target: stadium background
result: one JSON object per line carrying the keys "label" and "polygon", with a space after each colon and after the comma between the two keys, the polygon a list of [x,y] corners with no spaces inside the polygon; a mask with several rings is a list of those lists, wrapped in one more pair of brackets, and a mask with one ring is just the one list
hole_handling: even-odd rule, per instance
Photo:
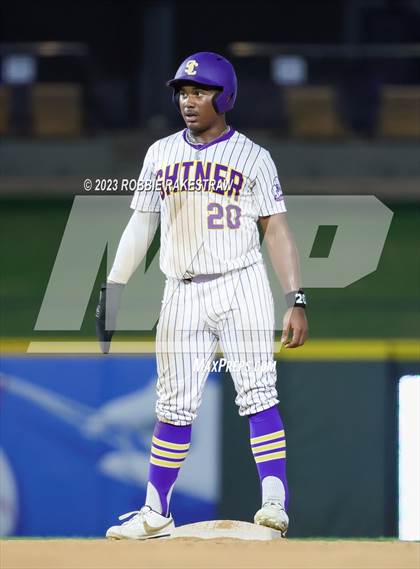
{"label": "stadium background", "polygon": [[[228,121],[268,148],[274,156],[286,195],[376,195],[394,214],[377,270],[346,288],[308,289],[311,339],[303,349],[278,359],[280,404],[288,431],[288,470],[292,491],[290,536],[398,536],[398,378],[419,372],[419,197],[420,5],[414,1],[388,2],[384,0],[310,2],[301,0],[291,3],[258,2],[258,8],[240,3],[143,2],[39,3],[34,4],[6,3],[2,9],[0,111],[1,292],[2,377],[1,382],[1,532],[14,535],[102,535],[117,513],[137,508],[143,499],[155,371],[153,354],[100,356],[77,354],[94,339],[94,311],[98,287],[107,272],[105,253],[80,330],[34,331],[37,318],[75,196],[83,196],[83,178],[128,178],[137,176],[147,145],[182,126],[164,85],[185,55],[203,49],[222,52],[233,61],[239,76],[238,102]],[[236,416],[230,379],[216,373],[210,381],[195,445],[207,450],[187,462],[185,479],[174,496],[174,512],[178,523],[217,518],[250,520],[259,499],[257,477],[248,444],[246,424]],[[319,230],[310,255],[326,259],[333,245],[334,232]],[[148,353],[151,333],[119,332],[116,340],[143,338]],[[44,354],[25,354],[31,342],[45,342]],[[69,279],[77,270],[77,257],[69,265]],[[61,341],[58,353],[50,354],[57,339]],[[71,341],[80,346],[67,353]],[[203,480],[203,460],[209,473]]]}

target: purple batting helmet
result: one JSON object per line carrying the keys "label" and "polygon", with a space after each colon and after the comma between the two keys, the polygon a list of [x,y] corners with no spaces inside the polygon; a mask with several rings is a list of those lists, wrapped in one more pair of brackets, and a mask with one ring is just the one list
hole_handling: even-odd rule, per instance
{"label": "purple batting helmet", "polygon": [[176,106],[179,110],[179,90],[182,84],[198,84],[221,89],[220,93],[216,94],[213,100],[213,104],[216,111],[221,114],[230,111],[234,105],[237,93],[237,80],[234,68],[230,62],[222,56],[216,53],[208,52],[198,52],[186,58],[179,67],[174,78],[166,83],[167,85],[174,88],[173,99]]}

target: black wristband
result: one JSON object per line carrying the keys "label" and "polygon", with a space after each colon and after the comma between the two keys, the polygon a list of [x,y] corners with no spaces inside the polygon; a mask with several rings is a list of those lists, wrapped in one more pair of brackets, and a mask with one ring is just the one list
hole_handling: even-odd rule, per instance
{"label": "black wristband", "polygon": [[288,307],[300,307],[305,309],[306,307],[306,297],[304,292],[303,289],[299,289],[298,291],[294,291],[290,292],[285,295],[286,301]]}

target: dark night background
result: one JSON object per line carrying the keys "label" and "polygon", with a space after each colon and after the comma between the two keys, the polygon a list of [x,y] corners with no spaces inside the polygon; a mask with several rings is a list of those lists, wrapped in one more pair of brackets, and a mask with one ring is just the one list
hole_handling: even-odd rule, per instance
{"label": "dark night background", "polygon": [[[228,43],[235,41],[256,41],[290,43],[303,42],[339,43],[343,33],[343,1],[321,1],[299,0],[293,3],[271,2],[259,2],[259,9],[253,3],[233,2],[168,2],[174,22],[175,45],[174,56],[175,62],[191,52],[201,50],[224,51]],[[106,71],[118,75],[133,71],[141,53],[142,21],[147,8],[157,2],[144,2],[110,1],[81,3],[41,2],[32,3],[7,3],[2,9],[2,42],[53,41],[80,41],[88,44],[94,57]]]}
{"label": "dark night background", "polygon": [[[247,104],[240,96],[234,118],[238,125],[253,126],[249,101],[263,93],[275,105],[278,98],[270,77],[270,57],[233,57],[231,46],[233,42],[262,42],[266,44],[318,44],[331,45],[409,43],[420,41],[420,1],[360,0],[297,0],[293,2],[261,2],[257,4],[237,2],[129,2],[125,1],[7,3],[2,8],[0,41],[4,44],[53,41],[82,43],[86,50],[86,57],[38,58],[38,81],[78,81],[83,86],[86,126],[91,129],[126,128],[148,125],[150,117],[164,114],[167,126],[173,126],[167,92],[162,87],[186,56],[197,51],[218,51],[232,59],[239,75],[239,93],[249,99]],[[394,61],[330,61],[311,59],[309,67],[309,82],[315,84],[322,82],[337,83],[343,92],[361,81],[375,90],[377,83],[411,83],[418,80],[419,63],[407,60],[394,65]],[[261,127],[271,126],[270,117],[261,112],[254,117]],[[272,125],[281,128],[281,116]],[[344,100],[342,107],[349,104]],[[365,91],[358,96],[365,97]]]}

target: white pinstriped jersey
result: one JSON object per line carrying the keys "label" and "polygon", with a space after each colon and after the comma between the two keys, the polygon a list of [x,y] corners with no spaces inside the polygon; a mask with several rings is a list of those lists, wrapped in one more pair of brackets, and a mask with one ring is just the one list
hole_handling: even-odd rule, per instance
{"label": "white pinstriped jersey", "polygon": [[228,132],[207,144],[193,144],[188,141],[184,130],[157,141],[148,149],[139,178],[140,186],[133,197],[131,207],[140,211],[160,212],[161,220],[160,267],[165,276],[181,279],[197,275],[223,273],[249,266],[261,260],[257,218],[287,211],[275,165],[268,151],[230,127]]}

